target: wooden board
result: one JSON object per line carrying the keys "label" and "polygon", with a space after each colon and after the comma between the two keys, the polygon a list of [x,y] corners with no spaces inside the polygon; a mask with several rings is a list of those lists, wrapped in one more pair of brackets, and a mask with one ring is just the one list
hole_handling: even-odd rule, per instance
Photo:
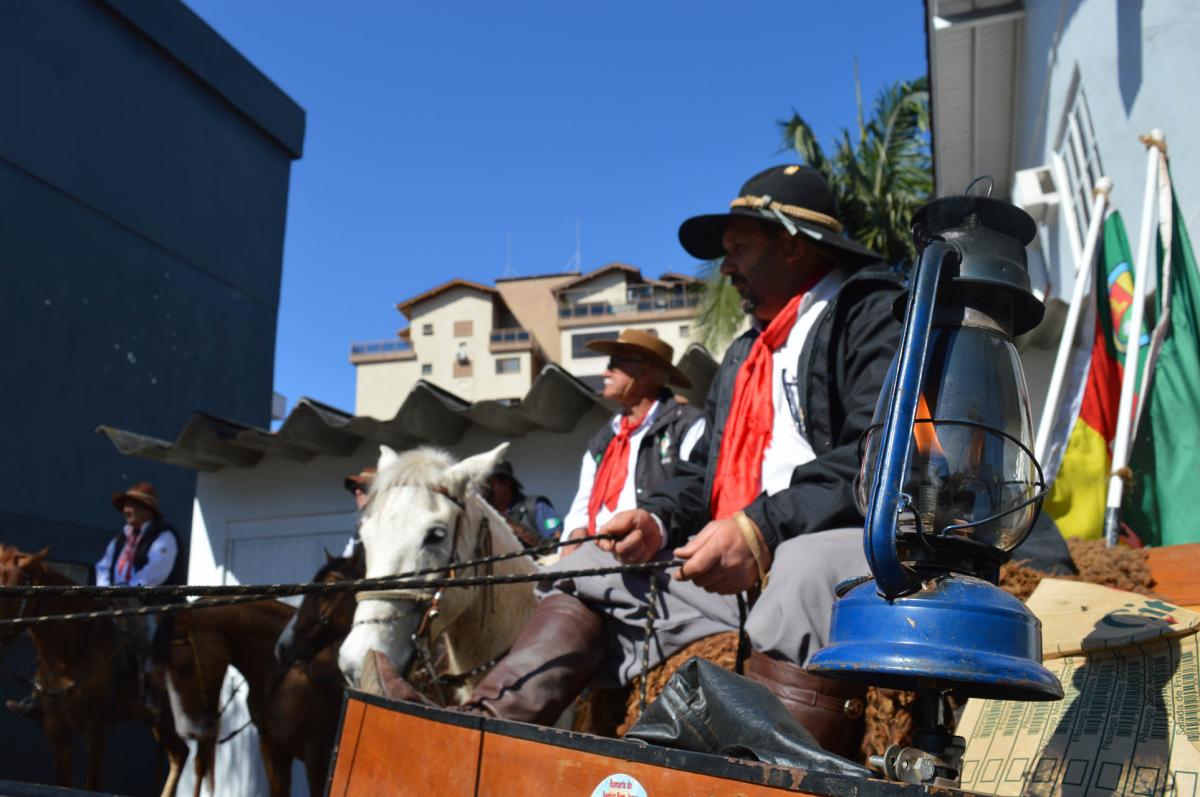
{"label": "wooden board", "polygon": [[1155,582],[1154,590],[1172,603],[1194,610],[1200,610],[1200,543],[1192,543],[1148,549],[1148,560]]}
{"label": "wooden board", "polygon": [[[384,794],[399,797],[508,797],[512,795],[565,795],[628,794],[664,797],[671,795],[702,795],[706,797],[773,797],[777,795],[888,797],[962,797],[963,793],[782,767],[706,754],[667,749],[638,742],[613,739],[464,714],[347,691],[342,727],[327,794],[331,797],[373,797]],[[640,790],[598,789],[614,776],[617,781],[636,781]]]}

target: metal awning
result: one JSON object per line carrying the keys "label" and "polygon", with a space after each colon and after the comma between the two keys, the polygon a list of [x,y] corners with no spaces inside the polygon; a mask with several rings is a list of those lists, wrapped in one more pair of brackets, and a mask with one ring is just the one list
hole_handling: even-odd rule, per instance
{"label": "metal awning", "polygon": [[349,456],[366,440],[402,449],[427,444],[448,446],[457,443],[473,425],[507,438],[519,437],[539,429],[557,433],[568,432],[595,405],[610,412],[614,407],[562,368],[551,363],[542,370],[524,398],[518,400],[469,402],[424,380],[415,385],[392,420],[353,415],[308,398],[301,399],[274,433],[197,411],[184,426],[174,442],[108,426],[98,427],[120,453],[203,471],[217,471],[226,467],[253,468],[268,454],[303,463],[318,455]]}

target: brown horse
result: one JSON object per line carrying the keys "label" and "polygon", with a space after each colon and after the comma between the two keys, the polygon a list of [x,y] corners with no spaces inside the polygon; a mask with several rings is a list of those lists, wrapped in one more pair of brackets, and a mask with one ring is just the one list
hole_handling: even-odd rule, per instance
{"label": "brown horse", "polygon": [[[146,675],[144,689],[137,665],[127,661],[132,646],[122,642],[123,634],[112,618],[31,626],[30,633],[38,660],[35,685],[41,711],[43,728],[52,748],[57,784],[72,786],[72,735],[83,735],[87,759],[85,789],[100,790],[108,725],[127,720],[137,720],[147,725],[167,753],[170,769],[161,795],[173,795],[189,750],[175,730],[162,685],[153,672]],[[29,554],[13,547],[0,545],[0,584],[7,586],[44,585],[71,585],[75,583],[43,563],[49,549]],[[79,598],[0,598],[0,617],[13,618],[99,610],[111,607],[99,601]],[[155,713],[148,709],[143,698],[146,689],[160,708]]]}
{"label": "brown horse", "polygon": [[165,666],[172,703],[182,732],[198,741],[195,790],[198,797],[204,776],[211,778],[220,718],[220,692],[228,666],[234,666],[247,681],[250,716],[259,732],[260,748],[272,797],[286,797],[291,791],[291,759],[304,762],[310,793],[319,795],[323,791],[340,708],[341,679],[336,660],[336,644],[327,645],[299,666],[283,666],[272,653],[276,640],[295,613],[292,607],[272,600],[245,604],[211,607],[182,613],[166,621],[156,639],[156,656]]}

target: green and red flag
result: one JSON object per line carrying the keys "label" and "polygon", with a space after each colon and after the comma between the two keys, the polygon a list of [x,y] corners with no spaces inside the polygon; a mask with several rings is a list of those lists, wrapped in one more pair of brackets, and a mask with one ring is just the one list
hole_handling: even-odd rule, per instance
{"label": "green and red flag", "polygon": [[[1067,440],[1056,473],[1046,474],[1054,481],[1043,508],[1054,520],[1065,537],[1096,539],[1102,537],[1108,479],[1112,469],[1111,447],[1116,428],[1124,360],[1130,337],[1128,325],[1133,296],[1133,261],[1123,221],[1119,213],[1113,210],[1104,220],[1103,237],[1093,292],[1095,322],[1085,363],[1085,372],[1067,408],[1045,408],[1065,416],[1062,430],[1054,438]],[[1081,342],[1086,347],[1087,339],[1081,336]]]}
{"label": "green and red flag", "polygon": [[1158,546],[1200,541],[1200,273],[1172,185],[1160,200],[1158,278],[1160,305],[1146,372],[1146,388],[1129,463],[1133,481],[1132,488],[1126,492],[1122,516],[1124,522],[1144,543]]}

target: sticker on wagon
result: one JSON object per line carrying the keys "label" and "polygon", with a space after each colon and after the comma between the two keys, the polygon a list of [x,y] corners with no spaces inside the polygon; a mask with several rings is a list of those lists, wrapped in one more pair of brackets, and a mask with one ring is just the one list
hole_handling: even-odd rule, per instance
{"label": "sticker on wagon", "polygon": [[647,797],[647,793],[643,786],[632,776],[625,774],[616,774],[606,777],[593,791],[590,797]]}

